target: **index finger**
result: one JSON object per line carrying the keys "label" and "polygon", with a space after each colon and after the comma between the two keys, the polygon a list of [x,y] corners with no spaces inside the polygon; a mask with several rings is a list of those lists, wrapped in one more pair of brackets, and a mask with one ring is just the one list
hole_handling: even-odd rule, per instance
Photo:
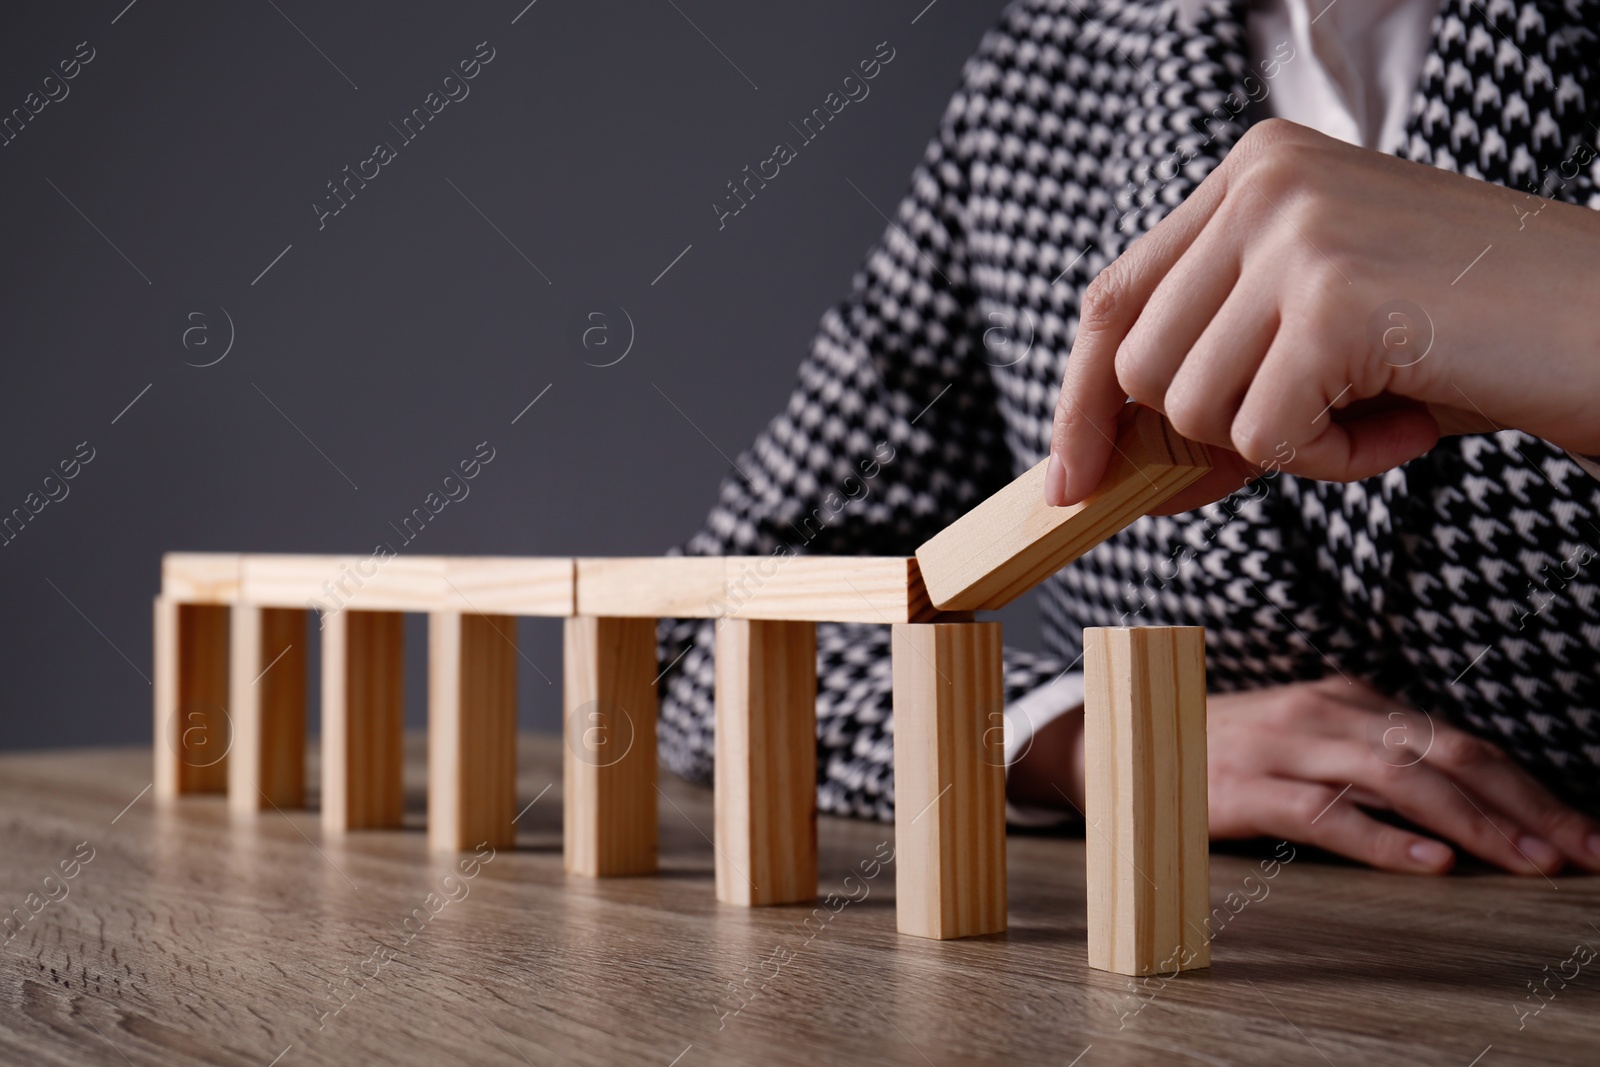
{"label": "index finger", "polygon": [[1095,489],[1103,477],[1112,452],[1117,416],[1128,398],[1117,379],[1115,360],[1118,349],[1159,283],[1204,228],[1226,192],[1225,166],[1212,173],[1177,209],[1129,247],[1086,288],[1080,308],[1078,328],[1066,367],[1054,417],[1050,462],[1045,482],[1046,504],[1063,506],[1080,502]]}

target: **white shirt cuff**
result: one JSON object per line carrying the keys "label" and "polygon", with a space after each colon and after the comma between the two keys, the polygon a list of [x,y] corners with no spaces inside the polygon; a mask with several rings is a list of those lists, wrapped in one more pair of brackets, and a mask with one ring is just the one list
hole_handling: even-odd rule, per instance
{"label": "white shirt cuff", "polygon": [[[1084,693],[1084,677],[1082,672],[1069,672],[1040,687],[1029,692],[1004,709],[1004,758],[1007,771],[1028,751],[1037,732],[1052,721],[1082,705]],[[1046,827],[1069,821],[1074,816],[1064,811],[1012,804],[1008,799],[1006,806],[1007,824],[1030,827]]]}

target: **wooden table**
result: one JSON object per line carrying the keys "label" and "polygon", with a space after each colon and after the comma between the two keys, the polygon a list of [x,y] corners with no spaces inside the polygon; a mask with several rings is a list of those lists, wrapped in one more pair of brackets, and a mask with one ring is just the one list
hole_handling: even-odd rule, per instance
{"label": "wooden table", "polygon": [[[833,905],[742,909],[713,901],[710,793],[669,778],[663,781],[662,875],[599,881],[565,876],[560,857],[559,741],[525,736],[520,763],[518,843],[462,874],[455,861],[429,856],[422,831],[423,747],[410,739],[407,830],[324,839],[313,811],[231,819],[220,796],[159,808],[149,795],[150,752],[135,748],[0,757],[0,909],[12,916],[0,992],[0,1062],[23,1064],[628,1064],[692,1067],[704,1064],[953,1063],[1455,1065],[1595,1063],[1600,1042],[1600,963],[1573,949],[1600,945],[1600,878],[1527,879],[1481,873],[1435,880],[1377,873],[1319,861],[1302,851],[1264,877],[1261,854],[1214,856],[1211,901],[1222,909],[1211,969],[1146,983],[1086,969],[1082,840],[1012,836],[1009,933],[941,944],[895,934],[893,865],[874,862],[893,845],[889,826],[825,818],[821,828],[821,879]],[[1548,981],[1542,1002],[1528,984]]]}

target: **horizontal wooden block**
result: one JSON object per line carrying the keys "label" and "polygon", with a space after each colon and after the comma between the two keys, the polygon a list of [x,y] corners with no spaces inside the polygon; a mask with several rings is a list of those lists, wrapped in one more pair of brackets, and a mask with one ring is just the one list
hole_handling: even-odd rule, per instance
{"label": "horizontal wooden block", "polygon": [[259,606],[309,608],[320,611],[357,610],[416,612],[450,610],[481,614],[568,616],[574,611],[574,570],[571,558],[395,556],[391,557],[246,554],[240,558],[238,601]]}
{"label": "horizontal wooden block", "polygon": [[614,617],[734,618],[775,620],[856,622],[885,624],[927,620],[938,616],[926,596],[915,559],[903,557],[788,556],[617,558],[581,558],[577,560],[577,610],[580,615]]}
{"label": "horizontal wooden block", "polygon": [[442,609],[478,614],[524,616],[567,617],[575,614],[575,563],[571,558],[551,557],[446,557]]}
{"label": "horizontal wooden block", "polygon": [[234,604],[238,597],[241,553],[206,553],[170,552],[164,554],[162,560],[162,596],[175,602],[201,604]]}
{"label": "horizontal wooden block", "polygon": [[1055,508],[1045,505],[1044,486],[1047,458],[922,545],[916,552],[928,595],[935,606],[947,610],[991,610],[1001,608],[1199,479],[1211,468],[1206,447],[1179,436],[1157,411],[1131,404],[1122,419],[1114,455],[1101,484],[1087,500],[1071,507]]}
{"label": "horizontal wooden block", "polygon": [[1205,651],[1202,627],[1085,628],[1085,805],[1089,964],[1093,967],[1131,976],[1173,972],[1209,965],[1209,887]]}
{"label": "horizontal wooden block", "polygon": [[989,725],[1003,706],[1001,626],[998,622],[895,625],[892,632],[897,923],[899,932],[928,938],[947,939],[1001,932],[1007,927],[1004,759],[1000,732]]}
{"label": "horizontal wooden block", "polygon": [[346,607],[369,611],[427,611],[439,604],[443,597],[445,564],[441,557],[397,556],[386,560],[355,556],[282,555],[244,555],[241,564],[240,599],[257,606],[308,607],[321,611],[336,611]]}

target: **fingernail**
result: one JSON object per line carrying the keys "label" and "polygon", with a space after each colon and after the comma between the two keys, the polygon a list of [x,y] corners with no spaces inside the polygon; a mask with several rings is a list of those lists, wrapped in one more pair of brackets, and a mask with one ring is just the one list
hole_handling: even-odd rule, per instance
{"label": "fingernail", "polygon": [[1453,853],[1449,846],[1430,838],[1413,842],[1408,849],[1409,856],[1421,867],[1432,870],[1442,868],[1452,860]]}
{"label": "fingernail", "polygon": [[1058,507],[1065,505],[1065,498],[1067,475],[1065,464],[1057,453],[1052,451],[1050,455],[1045,478],[1045,501],[1048,506]]}
{"label": "fingernail", "polygon": [[1555,847],[1541,839],[1525,833],[1517,840],[1518,847],[1527,859],[1542,870],[1558,865],[1562,858],[1561,854]]}

